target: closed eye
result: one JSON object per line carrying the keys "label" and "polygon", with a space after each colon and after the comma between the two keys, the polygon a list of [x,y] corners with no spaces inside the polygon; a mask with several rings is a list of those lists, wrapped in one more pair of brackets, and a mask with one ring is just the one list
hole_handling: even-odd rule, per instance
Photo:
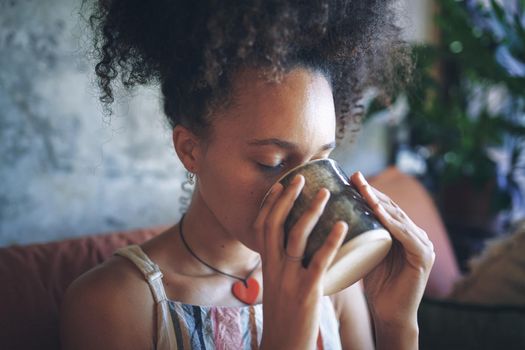
{"label": "closed eye", "polygon": [[280,172],[286,165],[284,162],[282,162],[276,165],[268,165],[261,163],[256,163],[263,172],[274,173]]}

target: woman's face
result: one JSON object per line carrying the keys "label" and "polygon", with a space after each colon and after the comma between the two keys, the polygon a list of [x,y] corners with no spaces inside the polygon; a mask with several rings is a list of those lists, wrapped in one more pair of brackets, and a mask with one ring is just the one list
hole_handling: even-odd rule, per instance
{"label": "woman's face", "polygon": [[260,251],[258,247],[251,227],[258,213],[260,204],[266,192],[277,179],[288,170],[308,161],[327,157],[335,146],[335,115],[332,91],[328,81],[323,75],[301,68],[289,72],[280,83],[267,83],[257,75],[256,70],[247,70],[237,75],[234,84],[233,104],[214,115],[211,134],[198,165],[199,193],[208,209],[231,235],[253,250]]}

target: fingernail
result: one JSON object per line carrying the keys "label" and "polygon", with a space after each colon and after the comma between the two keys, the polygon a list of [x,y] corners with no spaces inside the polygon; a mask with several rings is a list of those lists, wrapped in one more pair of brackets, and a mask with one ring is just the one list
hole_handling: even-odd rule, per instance
{"label": "fingernail", "polygon": [[321,188],[319,191],[319,193],[326,192],[329,198],[331,195],[330,189],[329,191],[327,188],[326,188]]}
{"label": "fingernail", "polygon": [[358,170],[357,175],[360,181],[366,184],[367,184],[367,182],[365,178],[361,172],[359,171]]}
{"label": "fingernail", "polygon": [[295,185],[299,183],[301,181],[301,177],[304,177],[300,174],[299,174],[297,175],[296,175],[292,181],[291,185],[292,184]]}
{"label": "fingernail", "polygon": [[368,190],[370,191],[368,191],[372,200],[374,203],[378,203],[379,202],[378,198],[374,192],[370,189]]}
{"label": "fingernail", "polygon": [[342,220],[338,221],[342,227],[341,240],[343,241],[347,234],[348,234],[349,226],[347,222]]}
{"label": "fingernail", "polygon": [[282,188],[282,184],[279,182],[276,183],[271,187],[269,195],[273,195],[275,193],[281,188]]}

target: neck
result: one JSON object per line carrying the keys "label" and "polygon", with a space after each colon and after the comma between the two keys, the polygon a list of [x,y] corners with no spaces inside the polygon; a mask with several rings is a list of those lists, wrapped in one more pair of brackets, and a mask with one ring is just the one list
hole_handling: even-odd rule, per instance
{"label": "neck", "polygon": [[[199,258],[220,271],[244,278],[248,272],[254,268],[258,261],[259,257],[258,253],[248,248],[227,231],[213,213],[209,209],[199,194],[198,190],[196,187],[191,204],[184,218],[182,226],[178,229],[183,231],[184,238],[190,248]],[[210,269],[197,260],[184,246],[179,235],[178,239],[186,251],[186,255],[189,262],[193,261],[193,265],[201,271],[209,271]]]}

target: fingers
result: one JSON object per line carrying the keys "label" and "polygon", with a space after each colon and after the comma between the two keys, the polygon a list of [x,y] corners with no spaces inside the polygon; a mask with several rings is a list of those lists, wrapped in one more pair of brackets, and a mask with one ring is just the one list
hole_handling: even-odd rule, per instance
{"label": "fingers", "polygon": [[272,208],[279,197],[283,190],[283,186],[279,183],[275,183],[271,188],[268,195],[265,198],[263,202],[259,212],[253,225],[254,230],[257,234],[257,240],[259,248],[264,250],[259,253],[266,255],[271,250],[265,236],[264,227],[265,222]]}
{"label": "fingers", "polygon": [[365,192],[368,195],[364,198],[370,197],[370,201],[376,204],[374,206],[376,210],[384,209],[392,219],[396,220],[400,225],[405,226],[407,230],[413,231],[416,237],[420,240],[423,245],[433,246],[427,235],[425,231],[419,228],[409,217],[394,201],[384,194],[371,186],[367,185]]}
{"label": "fingers", "polygon": [[317,194],[307,211],[302,215],[294,226],[290,231],[286,247],[286,255],[293,257],[303,257],[306,245],[308,236],[314,228],[323,212],[330,196],[330,192],[326,189],[321,189]]}
{"label": "fingers", "polygon": [[358,172],[352,175],[351,179],[383,225],[389,230],[393,237],[401,243],[405,249],[406,253],[420,258],[424,264],[433,263],[435,255],[433,245],[425,231],[418,227],[394,201],[381,192],[369,185],[360,172]]}
{"label": "fingers", "polygon": [[433,245],[425,231],[417,226],[399,206],[393,201],[389,198],[388,202],[380,201],[382,207],[390,216],[396,220],[402,225],[406,226],[412,230],[417,238],[421,241],[421,243],[427,246],[433,247]]}
{"label": "fingers", "polygon": [[422,252],[430,246],[423,243],[416,233],[420,229],[415,226],[413,226],[406,222],[402,222],[392,215],[381,205],[379,205],[375,212],[378,218],[389,231],[395,239],[397,239],[403,246],[408,253],[415,253]]}
{"label": "fingers", "polygon": [[297,175],[290,184],[274,201],[263,223],[264,227],[265,251],[267,258],[280,259],[284,248],[284,232],[283,228],[285,220],[296,199],[299,195],[304,185],[305,180],[302,175]]}
{"label": "fingers", "polygon": [[264,227],[264,223],[268,214],[282,191],[283,187],[281,183],[275,183],[270,189],[268,195],[264,199],[258,214],[254,223],[254,228],[258,229],[262,229]]}
{"label": "fingers", "polygon": [[[308,236],[316,225],[325,208],[330,196],[330,192],[326,189],[321,189],[313,200],[307,211],[303,213],[289,233],[286,248],[284,248],[284,224],[289,213],[301,191],[304,186],[305,181],[303,176],[298,175],[285,190],[278,187],[272,190],[265,200],[262,206],[255,225],[259,227],[263,224],[265,254],[267,258],[272,257],[273,261],[277,261],[279,253],[284,258],[291,262],[296,262],[298,267],[301,267],[300,259],[304,254]],[[341,226],[346,230],[346,223]],[[338,231],[342,230],[340,223]],[[297,257],[297,259],[291,259],[288,257]]]}
{"label": "fingers", "polygon": [[[345,221],[338,221],[333,227],[322,246],[319,249],[314,255],[308,267],[308,270],[312,271],[314,275],[317,279],[320,278],[330,265],[332,262],[343,242],[349,227]],[[317,282],[315,279],[313,282]]]}

